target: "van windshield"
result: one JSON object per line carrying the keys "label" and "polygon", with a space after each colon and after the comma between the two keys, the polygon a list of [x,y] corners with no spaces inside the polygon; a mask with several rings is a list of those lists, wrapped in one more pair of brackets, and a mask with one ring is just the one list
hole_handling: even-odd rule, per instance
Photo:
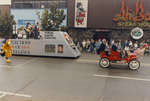
{"label": "van windshield", "polygon": [[71,47],[75,45],[74,44],[71,37],[67,34],[64,34],[64,36],[66,40],[69,44]]}

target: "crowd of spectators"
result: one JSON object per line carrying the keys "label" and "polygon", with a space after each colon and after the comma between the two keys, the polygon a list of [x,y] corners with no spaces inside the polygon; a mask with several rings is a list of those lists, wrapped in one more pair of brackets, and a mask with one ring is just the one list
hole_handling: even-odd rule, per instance
{"label": "crowd of spectators", "polygon": [[116,49],[119,50],[128,50],[132,52],[141,46],[144,46],[142,45],[147,44],[148,46],[145,50],[144,55],[150,55],[150,45],[147,41],[137,42],[139,41],[134,41],[134,42],[130,40],[124,40],[126,41],[118,40],[114,40],[112,39],[108,41],[109,40],[103,39],[95,40],[91,39],[92,40],[87,39],[87,40],[80,41],[82,42],[76,41],[75,43],[82,53],[88,53],[97,54],[95,53],[99,54],[100,48],[101,47],[105,48],[101,45],[103,45],[102,43],[106,42],[105,43],[106,46],[105,49],[107,52],[107,49],[112,48],[112,46],[116,46]]}

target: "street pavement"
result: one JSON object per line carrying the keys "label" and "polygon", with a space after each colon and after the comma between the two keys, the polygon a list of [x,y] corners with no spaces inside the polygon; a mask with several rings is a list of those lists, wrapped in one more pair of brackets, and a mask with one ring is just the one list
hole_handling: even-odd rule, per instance
{"label": "street pavement", "polygon": [[128,69],[126,65],[112,65],[112,68],[106,69],[100,68],[98,64],[99,56],[91,54],[84,54],[78,59],[71,59],[36,57],[15,56],[11,57],[12,63],[8,64],[0,57],[0,101],[150,101],[150,57],[144,57],[140,58],[141,64],[141,68],[137,71],[132,71]]}

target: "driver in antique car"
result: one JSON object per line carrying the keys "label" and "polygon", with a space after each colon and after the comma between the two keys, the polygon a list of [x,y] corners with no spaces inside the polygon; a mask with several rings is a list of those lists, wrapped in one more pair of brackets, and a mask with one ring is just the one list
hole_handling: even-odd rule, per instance
{"label": "driver in antique car", "polygon": [[99,53],[104,51],[107,57],[108,55],[109,57],[109,50],[110,52],[109,47],[109,46],[106,40],[107,39],[103,39],[101,44],[98,50],[98,54]]}

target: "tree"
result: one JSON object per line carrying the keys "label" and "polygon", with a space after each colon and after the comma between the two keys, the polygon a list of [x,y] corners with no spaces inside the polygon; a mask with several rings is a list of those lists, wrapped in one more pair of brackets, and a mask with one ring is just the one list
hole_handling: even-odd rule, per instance
{"label": "tree", "polygon": [[13,24],[15,24],[14,17],[13,15],[10,15],[6,13],[5,15],[1,15],[0,18],[0,35],[1,37],[8,36],[12,35],[13,31]]}
{"label": "tree", "polygon": [[59,9],[58,7],[58,3],[53,3],[51,4],[50,5],[50,9],[45,9],[42,15],[41,22],[42,31],[43,30],[48,31],[55,30],[59,30],[60,28],[61,23],[63,22],[66,16],[64,13],[64,10],[63,9]]}

